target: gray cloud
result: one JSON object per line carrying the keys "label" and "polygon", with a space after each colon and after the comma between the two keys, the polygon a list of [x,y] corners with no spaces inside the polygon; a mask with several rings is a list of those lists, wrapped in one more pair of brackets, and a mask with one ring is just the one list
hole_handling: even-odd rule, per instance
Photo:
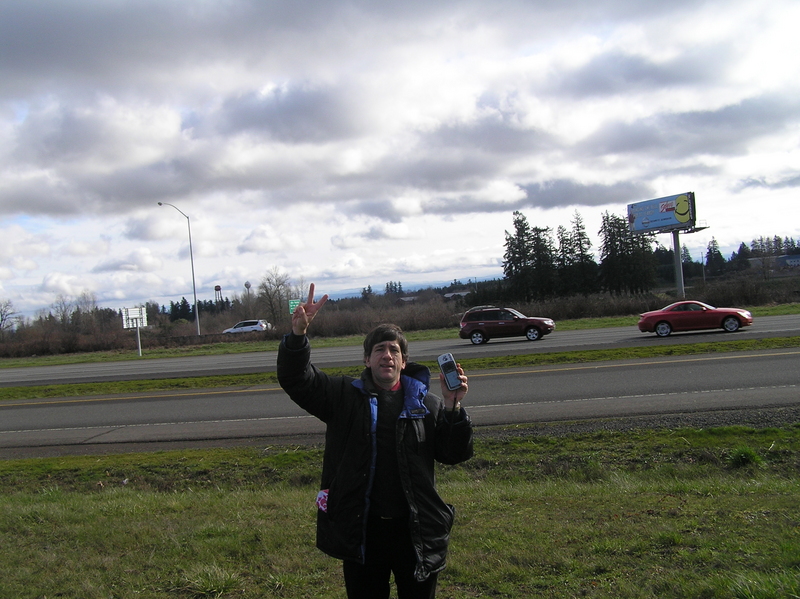
{"label": "gray cloud", "polygon": [[692,47],[678,56],[660,63],[650,57],[626,53],[618,48],[595,57],[579,68],[566,73],[554,75],[548,83],[551,92],[576,97],[604,96],[621,94],[628,95],[634,93],[669,87],[677,88],[700,83],[707,85],[722,79],[732,60],[729,46],[702,48]]}
{"label": "gray cloud", "polygon": [[395,203],[388,200],[362,200],[358,201],[348,202],[342,205],[343,212],[348,215],[356,216],[363,215],[383,221],[394,223],[401,223],[405,215],[404,211]]}
{"label": "gray cloud", "polygon": [[91,114],[81,114],[72,107],[55,106],[51,109],[46,109],[30,113],[18,130],[16,153],[17,158],[27,162],[38,163],[48,163],[72,161],[91,155],[101,149],[103,143],[107,138],[108,132],[104,130],[102,121]]}
{"label": "gray cloud", "polygon": [[610,122],[580,144],[582,151],[591,155],[614,154],[635,154],[678,158],[697,153],[719,154],[729,156],[743,153],[752,141],[764,136],[773,134],[800,121],[800,101],[771,95],[766,95],[749,99],[714,110],[691,111],[672,114],[664,113],[642,119],[632,123]]}
{"label": "gray cloud", "polygon": [[748,188],[783,189],[800,187],[800,173],[795,173],[781,177],[774,181],[768,181],[765,177],[759,178],[748,178],[740,181],[736,186],[736,191],[741,191]]}
{"label": "gray cloud", "polygon": [[[133,2],[65,1],[46,3],[3,3],[0,9],[0,72],[7,76],[6,93],[34,92],[40,89],[66,88],[99,85],[106,89],[135,90],[141,83],[152,89],[176,81],[170,67],[190,71],[198,64],[208,65],[235,56],[254,66],[269,61],[270,52],[280,48],[331,18],[335,5],[325,2],[296,2],[258,1],[210,2],[188,5],[180,0],[148,0]],[[285,49],[303,57],[303,47],[295,43]]]}
{"label": "gray cloud", "polygon": [[54,180],[45,176],[25,177],[20,180],[7,183],[4,190],[0,194],[0,214],[12,215],[19,214],[35,216],[49,216],[57,217],[77,215],[85,211],[86,206],[81,204],[82,194],[78,192],[70,182]]}
{"label": "gray cloud", "polygon": [[521,186],[526,192],[527,198],[519,203],[521,207],[535,207],[547,209],[568,206],[603,206],[611,204],[626,204],[630,202],[651,198],[654,192],[653,188],[647,184],[634,181],[625,181],[608,185],[596,184],[585,184],[571,180],[555,180],[540,184],[525,185]]}
{"label": "gray cloud", "polygon": [[445,124],[421,140],[422,145],[430,148],[431,153],[451,151],[455,149],[481,154],[494,160],[501,160],[507,155],[518,155],[552,149],[555,144],[553,136],[546,131],[526,128],[519,123],[519,115],[508,112],[483,118],[476,122],[453,124]]}
{"label": "gray cloud", "polygon": [[340,90],[316,88],[308,84],[293,87],[275,89],[266,94],[261,94],[251,91],[225,101],[218,117],[218,133],[225,135],[246,132],[262,132],[279,141],[290,143],[319,143],[351,137],[363,130],[356,117],[359,112],[357,103]]}
{"label": "gray cloud", "polygon": [[104,210],[110,213],[125,212],[132,208],[144,205],[149,206],[158,201],[168,201],[172,199],[189,197],[197,190],[210,191],[203,185],[208,183],[201,169],[197,170],[193,164],[178,159],[151,163],[140,167],[122,168],[107,176],[86,176],[79,179],[88,194],[104,204]]}
{"label": "gray cloud", "polygon": [[[488,12],[483,0],[424,2],[420,0],[393,3],[376,0],[357,0],[345,3],[326,0],[238,0],[187,4],[184,0],[144,0],[107,3],[97,0],[56,0],[52,2],[5,2],[0,5],[0,70],[4,83],[1,95],[12,96],[67,90],[84,98],[101,90],[112,93],[140,93],[144,89],[160,97],[176,97],[175,82],[190,82],[196,91],[212,82],[203,71],[217,69],[232,59],[239,63],[238,69],[285,78],[289,73],[326,71],[370,61],[397,46],[435,40],[456,26],[467,36],[479,31],[500,31],[511,40],[535,45],[577,29],[621,17],[655,19],[697,3],[690,0],[668,2],[618,0],[599,3],[592,0],[551,1],[497,0]],[[216,76],[225,77],[224,68]]]}

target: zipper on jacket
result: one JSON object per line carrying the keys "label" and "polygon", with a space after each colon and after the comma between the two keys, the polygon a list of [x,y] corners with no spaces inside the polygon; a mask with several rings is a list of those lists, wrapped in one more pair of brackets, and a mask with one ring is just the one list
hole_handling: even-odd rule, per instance
{"label": "zipper on jacket", "polygon": [[370,508],[371,503],[370,498],[375,476],[377,459],[377,432],[378,402],[377,395],[373,394],[369,396],[370,419],[370,437],[371,449],[369,473],[365,499],[365,506],[362,525],[361,563],[365,563],[366,551],[366,541],[367,527]]}

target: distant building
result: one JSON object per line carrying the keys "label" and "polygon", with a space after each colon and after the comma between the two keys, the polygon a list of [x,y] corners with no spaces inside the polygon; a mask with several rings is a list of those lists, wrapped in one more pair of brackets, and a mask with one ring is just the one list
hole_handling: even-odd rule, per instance
{"label": "distant building", "polygon": [[776,258],[776,268],[795,268],[800,267],[800,255],[788,255],[786,256],[781,256]]}
{"label": "distant building", "polygon": [[771,256],[755,258],[751,258],[748,260],[752,268],[757,269],[769,268],[771,270],[788,270],[800,267],[800,255],[794,254],[793,255]]}
{"label": "distant building", "polygon": [[461,299],[465,298],[471,291],[458,291],[456,292],[444,293],[444,297],[446,301]]}

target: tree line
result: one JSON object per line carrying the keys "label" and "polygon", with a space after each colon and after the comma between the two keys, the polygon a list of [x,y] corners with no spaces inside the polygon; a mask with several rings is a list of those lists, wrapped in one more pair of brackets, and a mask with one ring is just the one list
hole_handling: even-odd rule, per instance
{"label": "tree line", "polygon": [[[560,225],[553,236],[552,228],[532,226],[521,212],[515,211],[513,215],[513,232],[505,231],[503,270],[505,282],[505,299],[527,302],[579,294],[586,295],[600,292],[615,295],[648,293],[660,284],[674,280],[674,250],[666,248],[657,241],[654,234],[631,234],[626,218],[606,212],[602,215],[600,231],[599,263],[595,260],[591,242],[580,214],[576,211],[572,217],[570,229]],[[680,259],[685,277],[705,276],[716,277],[751,269],[753,258],[768,259],[783,255],[800,255],[800,248],[792,237],[756,237],[749,246],[744,241],[728,260],[722,255],[715,237],[708,243],[704,262],[695,262],[686,246],[682,246]],[[771,269],[762,268],[766,277]]]}
{"label": "tree line", "polygon": [[[451,321],[462,307],[502,302],[529,310],[542,310],[560,318],[596,315],[597,297],[608,298],[602,301],[604,309],[616,304],[621,309],[634,310],[643,300],[617,302],[611,298],[642,297],[660,285],[671,286],[674,281],[674,252],[659,244],[653,235],[631,235],[624,218],[607,212],[602,217],[597,261],[581,215],[576,210],[568,227],[558,226],[555,233],[549,228],[531,226],[523,213],[513,212],[513,232],[505,231],[503,279],[463,284],[459,279],[444,287],[407,292],[399,281],[388,281],[383,287],[383,294],[374,292],[371,284],[362,289],[361,296],[332,301],[325,329],[332,334],[357,334],[364,321],[405,321],[408,328],[452,326]],[[85,292],[73,300],[62,295],[48,308],[29,320],[17,314],[11,301],[0,297],[0,356],[92,351],[122,347],[130,343],[130,332],[123,330],[120,311],[98,306],[93,293]],[[301,279],[295,283],[275,265],[265,273],[257,287],[240,295],[197,302],[203,335],[219,333],[239,320],[265,318],[282,331],[289,321],[288,301],[307,296],[307,284]],[[758,259],[758,276],[769,277],[778,256],[800,254],[800,249],[792,237],[757,237],[749,244],[742,242],[729,258],[723,256],[714,237],[708,244],[704,258],[695,262],[685,245],[681,249],[681,264],[686,278],[721,279],[753,269],[753,260]],[[163,339],[195,337],[195,306],[184,297],[165,305],[150,301],[145,304],[149,326],[144,334]],[[449,306],[444,297],[452,291],[459,306]],[[557,298],[586,298],[592,296],[591,301],[562,301]]]}

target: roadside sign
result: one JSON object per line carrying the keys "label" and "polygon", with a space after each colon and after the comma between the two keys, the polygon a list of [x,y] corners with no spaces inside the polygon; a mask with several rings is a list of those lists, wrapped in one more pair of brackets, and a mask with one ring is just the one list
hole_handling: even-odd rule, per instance
{"label": "roadside sign", "polygon": [[142,306],[137,308],[122,308],[123,327],[126,329],[142,327],[147,326],[147,318],[146,309]]}
{"label": "roadside sign", "polygon": [[292,315],[299,304],[302,303],[302,300],[296,299],[290,299],[289,302],[289,314]]}
{"label": "roadside sign", "polygon": [[147,326],[147,317],[146,310],[143,306],[136,308],[122,308],[123,328],[128,329],[135,328],[137,337],[138,355],[142,357],[141,340],[139,331],[140,327]]}

